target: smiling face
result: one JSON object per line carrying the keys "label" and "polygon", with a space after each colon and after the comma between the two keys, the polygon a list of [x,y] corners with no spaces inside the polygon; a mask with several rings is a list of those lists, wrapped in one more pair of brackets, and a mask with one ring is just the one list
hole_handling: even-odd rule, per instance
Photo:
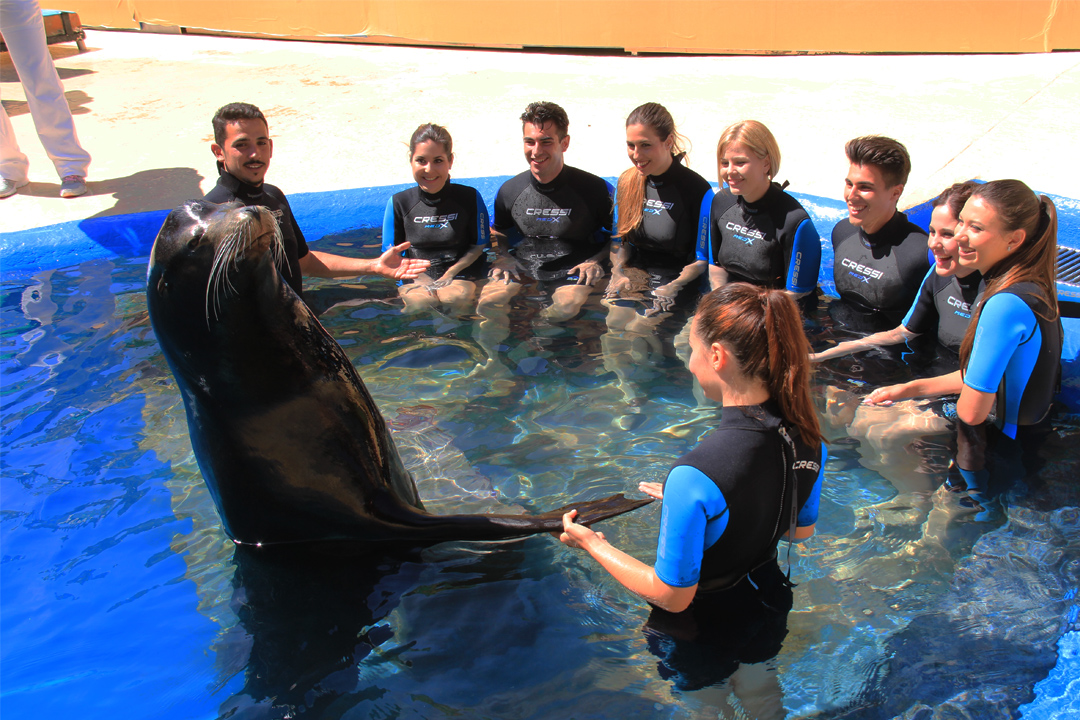
{"label": "smiling face", "polygon": [[444,145],[438,141],[428,140],[417,144],[412,155],[411,164],[414,179],[422,190],[433,195],[443,189],[448,181],[453,162],[453,155],[447,153]]}
{"label": "smiling face", "polygon": [[963,268],[959,263],[959,250],[955,235],[956,227],[959,221],[951,213],[947,203],[933,209],[929,227],[928,246],[935,258],[935,272],[939,275],[944,277],[955,275],[963,277],[974,271],[969,268]]}
{"label": "smiling face", "polygon": [[877,233],[895,214],[899,198],[905,186],[899,184],[889,187],[880,169],[870,165],[859,165],[852,163],[845,180],[844,197],[848,210],[851,224],[862,229],[868,234]]}
{"label": "smiling face", "polygon": [[238,179],[251,185],[258,186],[262,184],[272,155],[272,141],[269,137],[267,123],[258,119],[242,119],[229,122],[226,127],[225,137],[222,145],[212,144],[211,148],[218,162],[222,163],[226,171]]}
{"label": "smiling face", "polygon": [[760,158],[747,146],[734,141],[726,147],[719,161],[719,179],[728,186],[732,194],[741,196],[748,202],[755,202],[765,195],[771,184],[771,163],[768,157]]}
{"label": "smiling face", "polygon": [[1025,238],[1025,231],[1021,229],[1011,231],[1007,230],[998,213],[991,204],[978,197],[972,197],[966,203],[960,214],[960,221],[956,228],[956,240],[958,244],[960,265],[985,274],[1024,242]]}
{"label": "smiling face", "polygon": [[674,136],[662,140],[653,128],[640,124],[626,125],[626,137],[627,153],[629,158],[640,174],[647,176],[661,175],[669,169],[673,161],[672,150],[674,143]]}
{"label": "smiling face", "polygon": [[532,174],[540,183],[547,184],[553,181],[559,174],[564,166],[563,154],[568,148],[570,136],[566,135],[560,138],[558,130],[554,123],[548,122],[539,127],[526,121],[523,126],[523,135],[524,153]]}

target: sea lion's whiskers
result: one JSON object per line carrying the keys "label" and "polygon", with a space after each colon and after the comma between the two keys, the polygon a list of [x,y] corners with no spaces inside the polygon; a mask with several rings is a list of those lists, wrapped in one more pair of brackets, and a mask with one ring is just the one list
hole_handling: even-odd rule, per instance
{"label": "sea lion's whiskers", "polygon": [[[211,268],[207,291],[205,308],[207,323],[211,318],[211,301],[213,306],[213,316],[215,320],[219,317],[221,298],[237,292],[229,273],[237,268],[241,259],[250,247],[256,243],[260,236],[260,224],[257,218],[241,216],[235,220],[231,229],[219,242]],[[268,249],[273,263],[280,271],[286,261],[283,240],[280,228],[275,221],[271,220],[272,236]]]}

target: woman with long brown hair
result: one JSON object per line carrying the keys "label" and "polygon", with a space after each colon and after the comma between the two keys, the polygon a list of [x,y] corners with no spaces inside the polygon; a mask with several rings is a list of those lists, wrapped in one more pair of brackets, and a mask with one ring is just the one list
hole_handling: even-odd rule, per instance
{"label": "woman with long brown hair", "polygon": [[[707,258],[703,255],[713,191],[707,181],[684,165],[686,140],[678,133],[670,112],[659,103],[646,103],[633,110],[626,120],[626,146],[633,166],[620,176],[616,193],[617,235],[622,243],[614,254],[612,274],[606,298],[638,298],[642,289],[647,289],[646,299],[655,311],[667,311],[677,304],[691,304],[697,298],[700,276],[707,268]],[[647,288],[634,287],[631,269],[646,277]]]}
{"label": "woman with long brown hair", "polygon": [[[751,657],[766,648],[779,649],[792,599],[789,582],[776,563],[777,544],[783,535],[796,542],[813,534],[823,475],[824,457],[821,434],[809,392],[809,347],[795,303],[786,292],[732,282],[704,296],[691,323],[689,368],[709,398],[723,403],[723,414],[716,430],[675,463],[664,484],[643,482],[641,490],[663,501],[656,565],[652,567],[611,546],[604,536],[574,522],[575,510],[564,516],[562,543],[588,551],[619,582],[654,606],[649,626],[677,642],[707,643],[754,629],[739,650]],[[704,668],[671,667],[701,677]],[[672,655],[664,661],[679,666]]]}
{"label": "woman with long brown hair", "polygon": [[[1055,204],[1046,195],[1038,196],[1020,180],[996,180],[977,187],[964,206],[956,232],[960,265],[980,272],[987,287],[959,348],[961,371],[920,381],[920,395],[959,393],[955,411],[960,421],[971,428],[984,424],[992,414],[1005,437],[1016,439],[1019,427],[1040,425],[1047,418],[1058,387],[1063,336],[1056,295],[1057,217]],[[976,494],[987,490],[988,475],[979,457],[970,468],[961,463],[959,469],[968,490]],[[874,392],[876,403],[912,396],[901,385]]]}

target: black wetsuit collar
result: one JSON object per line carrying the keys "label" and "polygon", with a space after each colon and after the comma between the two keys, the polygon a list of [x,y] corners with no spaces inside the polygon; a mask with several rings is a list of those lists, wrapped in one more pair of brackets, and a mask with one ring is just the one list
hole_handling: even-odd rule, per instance
{"label": "black wetsuit collar", "polygon": [[558,175],[549,183],[541,183],[531,171],[529,171],[530,180],[533,186],[540,192],[546,194],[554,191],[565,185],[568,166],[564,165]]}
{"label": "black wetsuit collar", "polygon": [[680,172],[681,162],[673,157],[672,165],[666,171],[658,175],[648,175],[648,183],[654,187],[659,187],[670,181],[674,176]]}
{"label": "black wetsuit collar", "polygon": [[450,184],[450,178],[448,178],[441,189],[435,193],[429,193],[418,185],[417,188],[423,200],[430,204],[438,204],[443,199]]}
{"label": "black wetsuit collar", "polygon": [[959,285],[964,288],[967,289],[978,287],[982,280],[981,272],[976,271],[964,277],[957,276],[956,279]]}
{"label": "black wetsuit collar", "polygon": [[764,195],[756,201],[752,202],[746,201],[744,197],[740,195],[735,196],[739,204],[752,214],[761,212],[774,204],[777,197],[784,193],[779,184],[775,182],[771,182],[769,187]]}
{"label": "black wetsuit collar", "polygon": [[859,232],[862,239],[869,247],[884,245],[895,245],[900,243],[907,237],[907,233],[902,231],[902,226],[906,224],[907,220],[906,214],[898,210],[875,234],[866,233],[860,226]]}
{"label": "black wetsuit collar", "polygon": [[246,199],[255,199],[263,195],[263,183],[257,186],[247,183],[232,175],[227,171],[223,169],[219,175],[218,184],[228,190],[232,195]]}

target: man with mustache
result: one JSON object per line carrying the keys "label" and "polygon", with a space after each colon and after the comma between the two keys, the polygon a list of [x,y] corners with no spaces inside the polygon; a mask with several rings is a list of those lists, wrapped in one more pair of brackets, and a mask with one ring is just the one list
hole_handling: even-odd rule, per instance
{"label": "man with mustache", "polygon": [[407,242],[393,247],[375,259],[354,258],[310,250],[294,217],[285,195],[276,187],[263,182],[274,149],[265,116],[256,106],[246,103],[231,103],[219,109],[212,120],[215,140],[211,149],[217,161],[219,176],[217,184],[204,198],[218,204],[233,201],[266,207],[275,216],[282,234],[285,252],[285,267],[280,268],[282,275],[301,298],[303,275],[328,278],[354,277],[360,275],[378,275],[392,279],[413,279],[428,268],[429,261],[402,257],[402,252],[411,245]]}

